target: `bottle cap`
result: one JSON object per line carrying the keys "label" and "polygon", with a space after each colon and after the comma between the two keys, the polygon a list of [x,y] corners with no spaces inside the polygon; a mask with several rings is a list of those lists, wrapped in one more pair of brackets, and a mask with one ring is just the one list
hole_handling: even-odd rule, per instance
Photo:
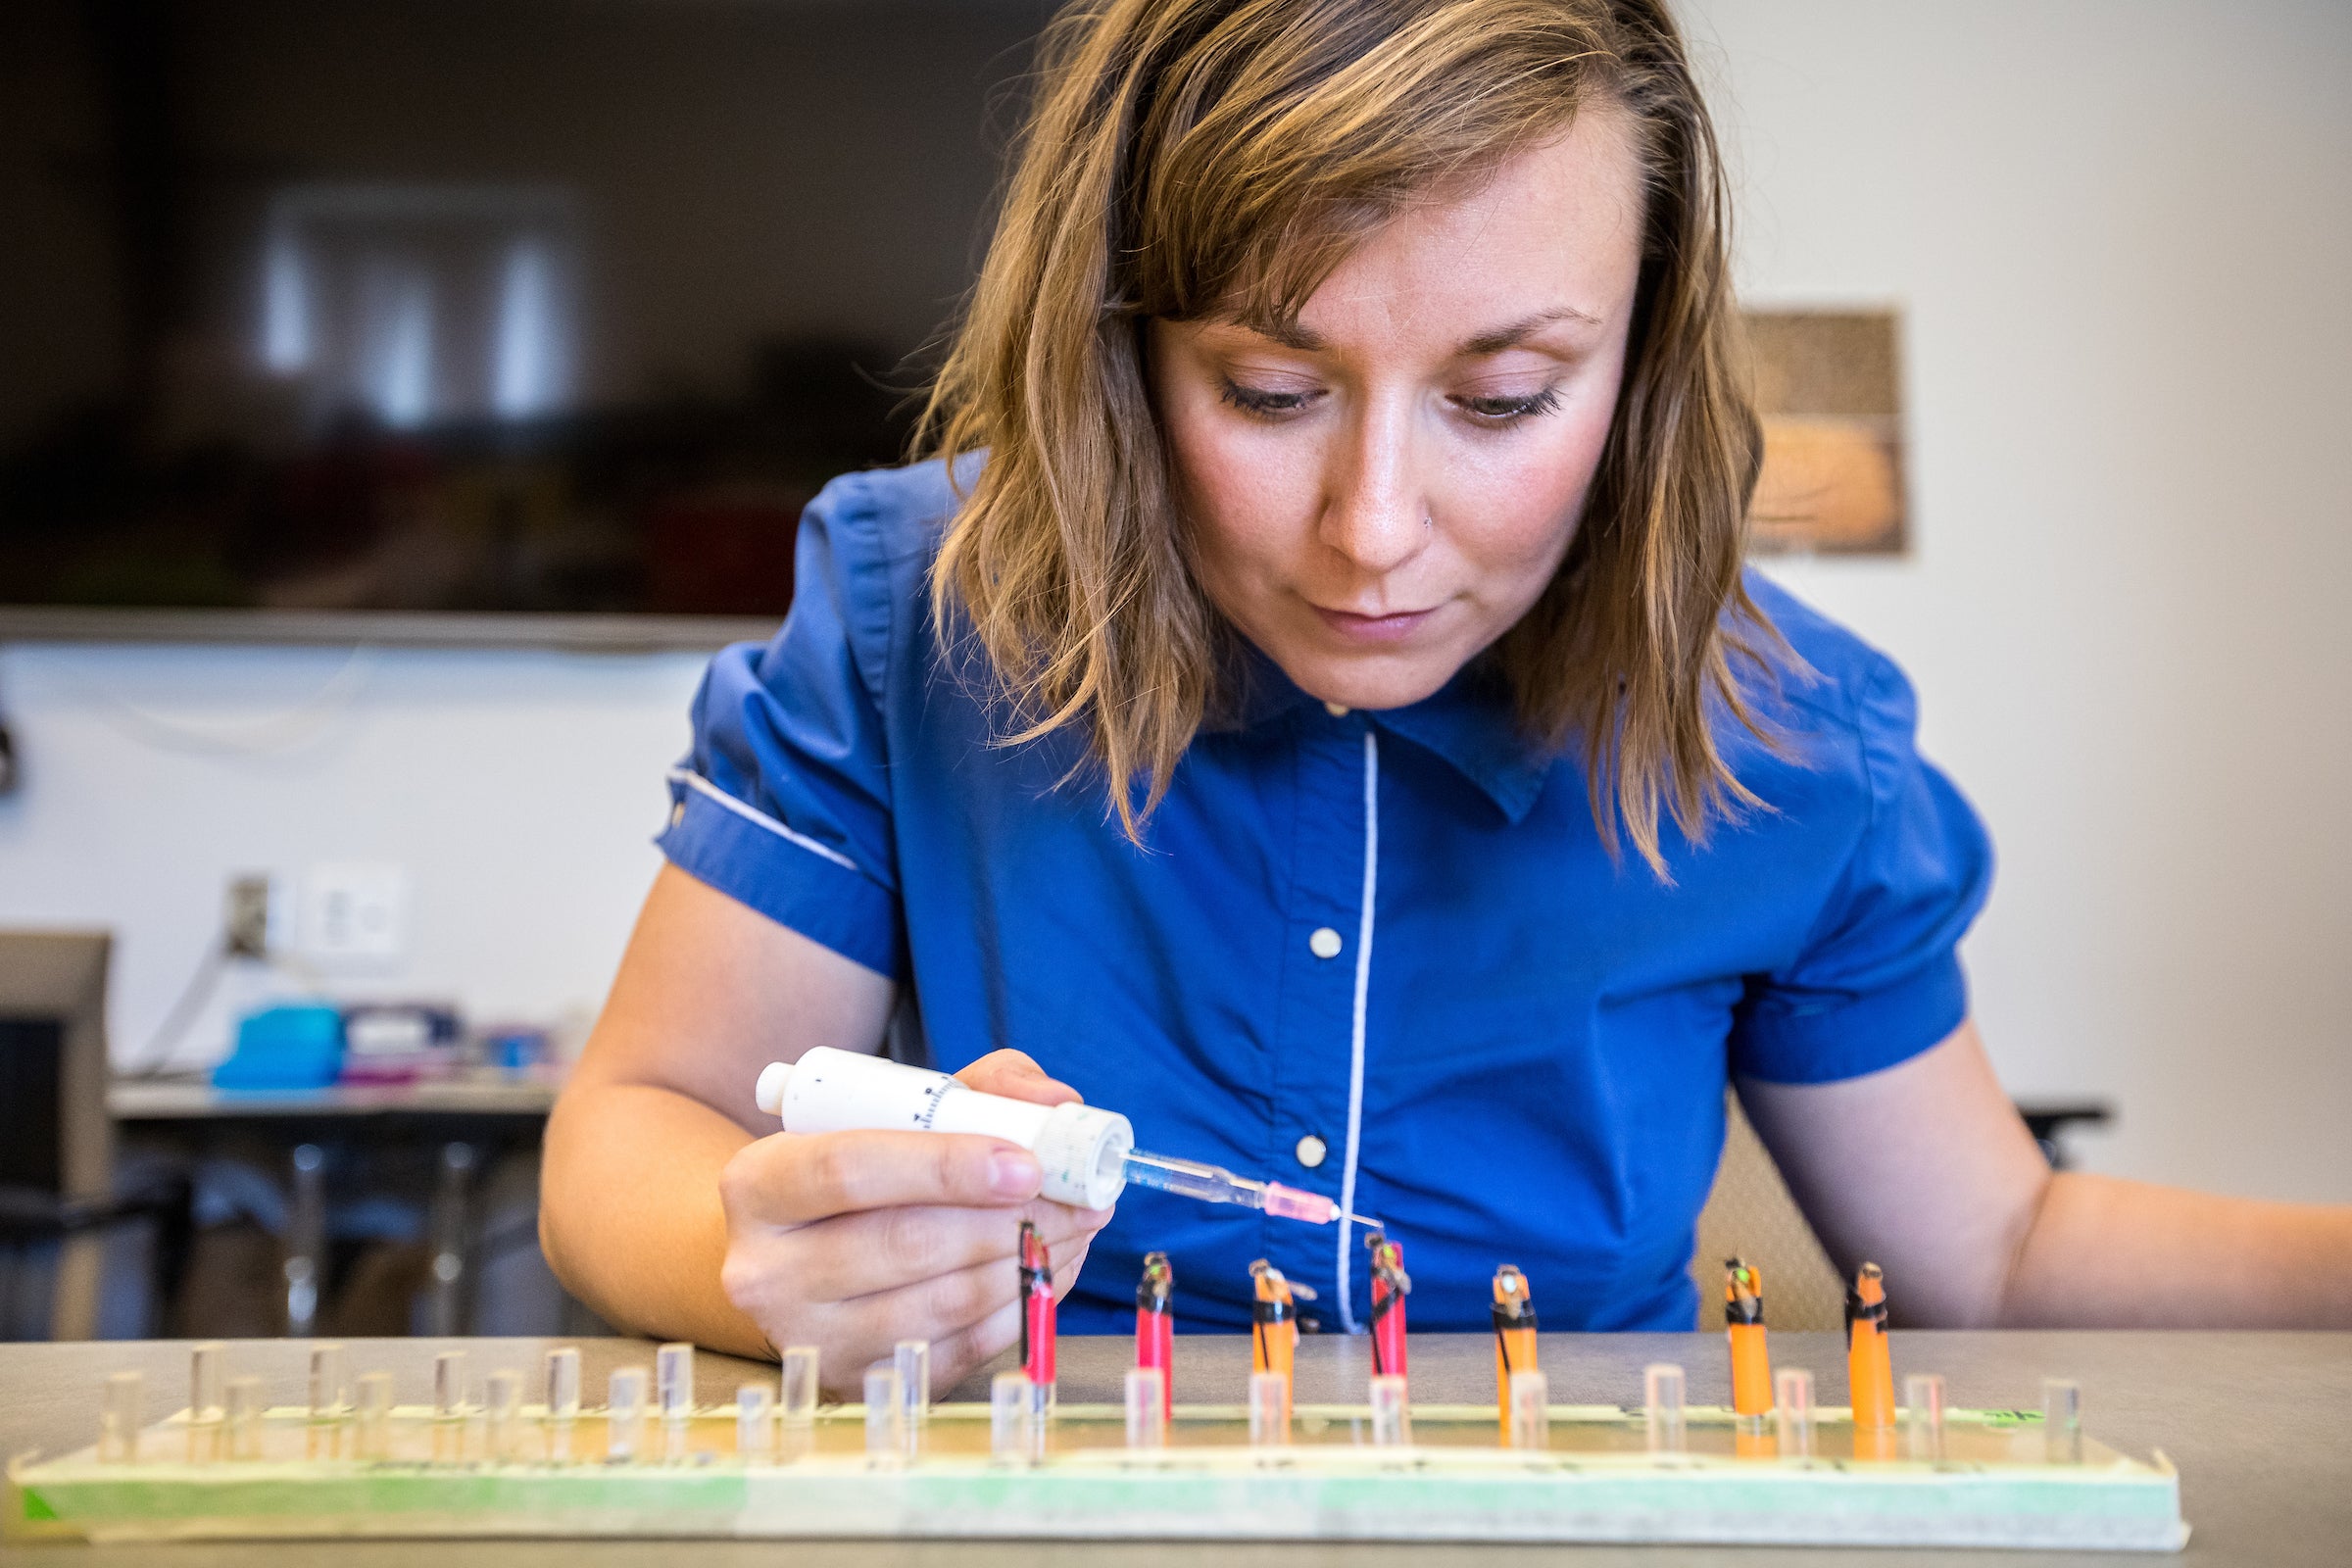
{"label": "bottle cap", "polygon": [[1094,1209],[1108,1208],[1126,1186],[1125,1157],[1135,1145],[1129,1120],[1116,1112],[1073,1102],[1054,1106],[1040,1130],[1034,1150],[1042,1170],[1041,1196],[1050,1200]]}
{"label": "bottle cap", "polygon": [[758,1109],[766,1114],[780,1116],[784,1101],[784,1095],[792,1073],[792,1065],[784,1062],[771,1062],[761,1070],[756,1084],[755,1097]]}

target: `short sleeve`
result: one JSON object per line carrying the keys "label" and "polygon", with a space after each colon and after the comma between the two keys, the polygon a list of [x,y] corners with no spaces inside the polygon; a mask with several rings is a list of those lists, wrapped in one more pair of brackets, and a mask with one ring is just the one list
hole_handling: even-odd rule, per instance
{"label": "short sleeve", "polygon": [[883,712],[892,587],[886,552],[858,475],[829,484],[804,515],[797,547],[795,600],[783,625],[771,643],[731,645],[713,660],[693,701],[693,751],[669,775],[672,803],[669,825],[657,841],[667,859],[688,875],[868,968],[895,979],[903,969],[904,924],[899,902]]}
{"label": "short sleeve", "polygon": [[1955,948],[1985,902],[1992,869],[1991,846],[1978,816],[1950,781],[1916,753],[1914,694],[1898,669],[1880,658],[1863,683],[1855,719],[1868,805],[1864,825],[1842,875],[1792,961],[1772,972],[1750,976],[1735,1014],[1729,1061],[1734,1074],[1781,1083],[1826,1082],[1871,1073],[1909,1058],[1947,1038],[1968,1016],[1966,983]]}

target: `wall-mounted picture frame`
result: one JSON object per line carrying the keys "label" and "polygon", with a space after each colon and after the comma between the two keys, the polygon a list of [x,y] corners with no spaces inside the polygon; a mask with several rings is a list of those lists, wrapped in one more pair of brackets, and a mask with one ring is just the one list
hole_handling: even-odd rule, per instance
{"label": "wall-mounted picture frame", "polygon": [[1749,309],[1742,313],[1750,350],[1756,408],[1765,429],[1765,458],[1751,509],[1751,547],[1763,554],[1900,555],[1908,545],[1905,432],[1902,409],[1899,314],[1890,307],[1845,309]]}

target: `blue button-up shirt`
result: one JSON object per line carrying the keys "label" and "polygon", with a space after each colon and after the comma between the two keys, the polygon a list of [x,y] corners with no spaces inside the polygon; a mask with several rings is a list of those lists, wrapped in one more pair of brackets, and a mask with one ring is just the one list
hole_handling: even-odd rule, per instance
{"label": "blue button-up shirt", "polygon": [[[760,912],[898,982],[920,1020],[899,1034],[948,1070],[1008,1046],[1133,1122],[1140,1147],[1318,1191],[1385,1223],[1405,1249],[1415,1328],[1483,1329],[1494,1267],[1507,1260],[1527,1271],[1546,1328],[1688,1329],[1696,1306],[1687,1268],[1723,1140],[1727,1075],[1807,1084],[1871,1073],[1923,1052],[1964,1021],[1965,987],[1954,950],[1986,891],[1990,849],[1969,806],[1914,750],[1911,690],[1890,662],[1759,577],[1748,586],[1812,673],[1788,672],[1768,702],[1786,757],[1727,726],[1726,760],[1766,805],[1694,844],[1666,825],[1667,881],[1599,841],[1577,759],[1544,756],[1519,738],[1504,694],[1470,671],[1422,703],[1390,711],[1332,712],[1263,665],[1241,722],[1197,737],[1139,848],[1122,837],[1073,732],[1010,749],[984,672],[943,661],[928,613],[926,571],[956,499],[934,465],[838,479],[804,518],[794,607],[775,640],[720,653],[702,686],[662,849],[676,866]],[[1247,1323],[1250,1261],[1262,1255],[1316,1292],[1324,1329],[1360,1329],[1369,1299],[1362,1235],[1130,1188],[1062,1311],[1073,1332],[1127,1328],[1142,1254],[1170,1252],[1186,1327]]]}

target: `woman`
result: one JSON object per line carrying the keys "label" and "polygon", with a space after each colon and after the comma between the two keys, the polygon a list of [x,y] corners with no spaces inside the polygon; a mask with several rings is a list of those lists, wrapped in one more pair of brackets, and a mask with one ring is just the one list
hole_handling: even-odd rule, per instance
{"label": "woman", "polygon": [[902,1337],[931,1338],[946,1382],[1015,1340],[1015,1217],[1043,1228],[1073,1329],[1120,1327],[1142,1251],[1175,1255],[1189,1324],[1244,1323],[1248,1260],[1266,1255],[1317,1292],[1323,1328],[1359,1328],[1366,1295],[1361,1237],[1131,1191],[1111,1214],[1040,1202],[1036,1162],[1010,1145],[907,1132],[770,1137],[751,1099],[760,1066],[817,1045],[921,1053],[989,1091],[1122,1109],[1145,1147],[1310,1187],[1386,1222],[1411,1250],[1416,1327],[1481,1328],[1490,1271],[1507,1257],[1538,1282],[1547,1327],[1680,1328],[1693,1317],[1686,1269],[1733,1082],[1833,1254],[1886,1264],[1909,1323],[2313,1322],[2345,1315],[2352,1216],[2050,1174],[1996,1084],[1971,1024],[1954,947],[1985,896],[1989,849],[1968,806],[1913,750],[1911,694],[1891,663],[1740,566],[1760,438],[1740,388],[1713,134],[1661,0],[1092,0],[1063,16],[997,237],[930,409],[927,465],[837,481],[804,522],[796,608],[774,643],[721,654],[703,686],[656,883],[602,1021],[549,1129],[544,1240],[560,1273],[615,1323],[751,1353],[814,1343],[836,1387]]}

